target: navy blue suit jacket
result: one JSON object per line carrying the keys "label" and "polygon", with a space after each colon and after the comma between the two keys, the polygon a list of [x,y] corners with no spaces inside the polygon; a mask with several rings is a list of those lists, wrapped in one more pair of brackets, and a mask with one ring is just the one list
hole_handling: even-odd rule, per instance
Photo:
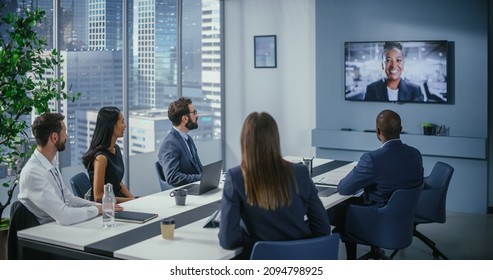
{"label": "navy blue suit jacket", "polygon": [[[197,153],[197,161],[194,161],[190,153],[186,142],[176,130],[173,127],[162,143],[158,154],[158,158],[163,170],[163,172],[166,182],[174,187],[201,180],[202,168],[203,167]],[[197,150],[192,140],[192,145],[191,149]]]}
{"label": "navy blue suit jacket", "polygon": [[[398,86],[398,101],[422,101],[424,100],[422,92],[419,86],[404,79],[401,79]],[[375,101],[389,101],[387,90],[387,87],[385,79],[381,79],[368,85],[366,91],[365,95],[364,100]]]}
{"label": "navy blue suit jacket", "polygon": [[338,183],[338,192],[343,195],[350,195],[355,193],[362,189],[364,190],[363,196],[365,204],[376,204],[381,207],[386,204],[391,195],[396,189],[417,187],[423,183],[423,171],[422,156],[418,150],[403,143],[398,139],[388,141],[379,149],[363,154],[357,164],[351,172]]}
{"label": "navy blue suit jacket", "polygon": [[[289,206],[270,211],[249,205],[247,201],[242,173],[239,166],[228,170],[225,181],[221,205],[221,216],[219,237],[221,247],[229,249],[244,246],[244,252],[249,252],[257,240],[272,240],[270,241],[303,239],[318,236],[330,235],[330,227],[329,220],[323,205],[318,197],[318,193],[306,167],[300,164],[292,164],[295,178],[298,188],[298,194],[293,196],[292,202]],[[305,223],[305,214],[309,221]]]}

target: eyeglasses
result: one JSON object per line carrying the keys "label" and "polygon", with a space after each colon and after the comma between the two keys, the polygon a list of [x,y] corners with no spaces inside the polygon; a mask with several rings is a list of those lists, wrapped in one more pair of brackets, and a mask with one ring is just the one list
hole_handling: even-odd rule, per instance
{"label": "eyeglasses", "polygon": [[189,113],[194,113],[192,114],[197,115],[197,113],[198,113],[196,109],[193,111]]}

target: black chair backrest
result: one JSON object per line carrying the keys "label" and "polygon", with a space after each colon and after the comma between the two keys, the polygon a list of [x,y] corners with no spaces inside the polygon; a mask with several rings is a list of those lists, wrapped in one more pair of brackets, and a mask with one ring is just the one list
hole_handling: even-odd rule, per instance
{"label": "black chair backrest", "polygon": [[156,161],[155,163],[155,167],[160,180],[165,181],[164,174],[162,170],[162,166],[160,165],[159,161]]}
{"label": "black chair backrest", "polygon": [[450,181],[454,171],[453,167],[443,162],[437,162],[433,168],[429,176],[425,178],[425,184],[424,189],[428,189],[431,188],[435,189],[448,188]]}
{"label": "black chair backrest", "polygon": [[280,241],[259,241],[255,243],[251,255],[252,260],[338,260],[339,239],[340,240],[339,234],[336,233],[331,235],[300,240]]}
{"label": "black chair backrest", "polygon": [[156,171],[158,175],[159,184],[162,191],[167,190],[173,188],[173,187],[166,182],[165,179],[161,164],[160,165],[159,161],[156,161],[155,164]]}
{"label": "black chair backrest", "polygon": [[80,172],[72,177],[70,180],[70,183],[72,187],[74,193],[79,197],[84,198],[85,194],[91,189],[91,183],[89,179],[89,178],[85,172]]}
{"label": "black chair backrest", "polygon": [[18,245],[17,232],[24,229],[39,225],[35,215],[30,212],[20,201],[16,201],[11,205],[10,218],[10,222],[8,236],[8,260],[14,260],[18,259],[18,254],[17,249]]}
{"label": "black chair backrest", "polygon": [[413,223],[416,205],[424,186],[420,185],[419,187],[399,189],[393,192],[386,206],[378,208],[370,206],[352,204],[348,207],[345,227],[347,237],[341,238],[346,241],[389,249],[400,249],[405,248],[411,244],[413,236]]}

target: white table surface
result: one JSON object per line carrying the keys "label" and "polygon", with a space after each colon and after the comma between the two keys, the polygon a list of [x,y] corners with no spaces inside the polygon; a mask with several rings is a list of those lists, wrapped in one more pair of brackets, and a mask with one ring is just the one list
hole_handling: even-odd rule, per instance
{"label": "white table surface", "polygon": [[337,186],[340,180],[345,176],[356,166],[357,162],[351,162],[351,163],[330,171],[319,175],[312,178],[315,183],[319,183],[330,184]]}
{"label": "white table surface", "polygon": [[198,196],[189,195],[186,199],[186,205],[182,206],[175,205],[174,198],[169,196],[170,190],[154,194],[120,204],[124,207],[124,210],[141,212],[156,213],[158,217],[143,224],[138,224],[122,222],[115,222],[115,226],[111,228],[103,228],[101,215],[92,219],[78,224],[67,226],[63,226],[53,222],[17,232],[19,237],[49,243],[79,250],[83,250],[85,246],[113,236],[157,221],[164,218],[178,214],[183,212],[221,199],[222,193],[222,187],[208,193]]}
{"label": "white table surface", "polygon": [[[197,260],[208,259],[230,259],[240,253],[242,249],[230,250],[225,250],[220,247],[217,235],[218,229],[203,228],[207,220],[207,218],[175,230],[175,240],[164,240],[160,235],[124,248],[119,250],[114,253],[115,257],[126,259],[173,259],[178,260],[193,259]],[[352,163],[335,170],[324,173],[319,175],[335,179],[339,175],[339,180],[347,174],[356,163]],[[326,209],[331,207],[347,199],[350,196],[344,196],[336,193],[328,197],[320,197],[323,204]],[[328,159],[321,159],[315,158],[313,161],[313,168],[332,161]],[[291,156],[284,159],[294,162],[300,162],[303,158]],[[344,171],[337,172],[340,168]]]}
{"label": "white table surface", "polygon": [[151,259],[188,260],[186,259],[200,260],[215,259],[220,260],[233,258],[241,252],[241,247],[234,250],[228,250],[224,249],[219,245],[218,232],[218,228],[203,228],[208,218],[205,218],[175,230],[173,240],[165,240],[160,235],[113,252],[115,257],[125,259]]}
{"label": "white table surface", "polygon": [[[221,179],[220,188],[199,196],[187,195],[185,207],[175,205],[174,198],[169,196],[170,190],[154,194],[130,201],[121,204],[125,210],[142,212],[155,213],[160,216],[144,224],[137,224],[121,222],[117,222],[114,227],[106,229],[102,227],[101,216],[75,225],[67,226],[62,226],[54,222],[17,232],[19,237],[75,249],[83,251],[85,246],[125,232],[195,208],[221,199],[223,182]],[[206,218],[181,227],[175,230],[175,238],[171,240],[165,240],[159,235],[115,251],[113,257],[127,259],[231,259],[241,251],[241,247],[235,250],[225,250],[220,247],[218,239],[219,228],[203,228],[207,219]],[[314,178],[314,182],[322,176],[340,180],[343,176],[349,172],[354,164],[350,164],[329,172],[320,175]],[[348,198],[336,193],[328,197],[320,197],[325,208],[329,208]],[[332,160],[315,158],[313,162],[313,168]],[[303,158],[290,156],[285,158],[293,162],[300,162]]]}

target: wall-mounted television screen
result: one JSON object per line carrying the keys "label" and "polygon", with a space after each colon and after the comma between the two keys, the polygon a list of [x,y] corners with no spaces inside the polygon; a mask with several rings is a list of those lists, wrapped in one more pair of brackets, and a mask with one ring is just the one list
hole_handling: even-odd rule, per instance
{"label": "wall-mounted television screen", "polygon": [[364,101],[395,102],[402,103],[406,102],[425,103],[446,103],[450,102],[448,82],[448,67],[447,63],[448,53],[448,41],[441,40],[433,41],[385,41],[363,42],[345,42],[345,100]]}

